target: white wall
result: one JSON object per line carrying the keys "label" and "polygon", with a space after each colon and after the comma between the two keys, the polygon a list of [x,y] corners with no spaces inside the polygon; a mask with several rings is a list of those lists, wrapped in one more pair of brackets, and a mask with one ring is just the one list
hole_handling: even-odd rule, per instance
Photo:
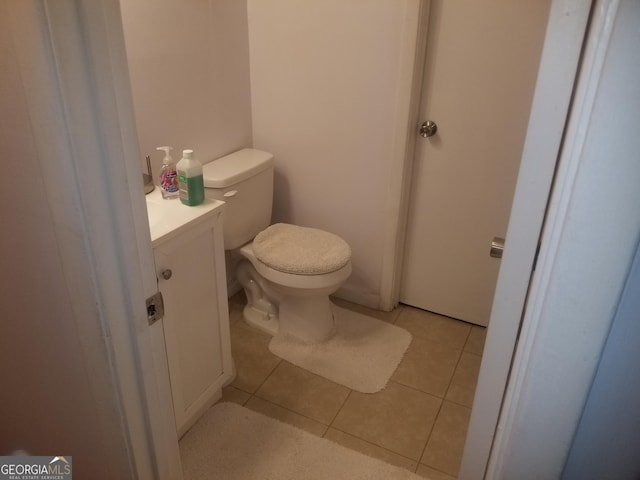
{"label": "white wall", "polygon": [[394,128],[401,94],[398,71],[402,60],[403,36],[408,11],[418,13],[418,0],[370,0],[307,2],[291,0],[254,1],[220,0],[179,1],[121,0],[122,11],[141,155],[151,154],[156,180],[163,156],[154,148],[167,143],[175,147],[174,157],[178,160],[182,148],[193,147],[203,163],[240,148],[252,145],[274,153],[276,160],[274,220],[327,229],[344,237],[352,245],[354,272],[342,292],[345,297],[375,307],[379,306],[385,229],[384,213],[388,196]]}
{"label": "white wall", "polygon": [[[122,428],[120,412],[99,313],[91,289],[86,247],[80,226],[81,207],[75,203],[74,192],[54,180],[57,174],[74,183],[73,173],[66,170],[56,151],[57,126],[45,123],[56,99],[41,95],[35,85],[44,80],[42,68],[50,59],[40,56],[45,40],[40,35],[42,16],[42,2],[0,0],[0,94],[0,150],[11,177],[0,190],[2,227],[0,265],[3,276],[0,298],[2,317],[0,324],[0,402],[1,408],[0,455],[9,455],[14,449],[23,449],[35,455],[71,455],[76,478],[131,478],[127,444]],[[40,150],[36,136],[51,135],[50,149]],[[75,258],[64,257],[62,245],[75,252]]]}
{"label": "white wall", "polygon": [[183,148],[193,148],[202,164],[241,148],[251,146],[251,120],[246,2],[235,0],[199,0],[186,2],[178,0],[121,0],[121,6],[141,155],[151,154],[156,184],[163,155],[155,150],[156,146],[169,145],[174,147],[174,159],[179,160]]}
{"label": "white wall", "polygon": [[248,0],[253,128],[253,147],[273,152],[276,162],[274,220],[321,228],[342,236],[352,247],[353,274],[340,295],[373,306],[379,306],[384,234],[384,213],[389,183],[395,117],[399,95],[398,87],[403,33],[407,11],[411,8],[418,15],[419,2],[411,0],[330,0],[315,2],[292,0]]}

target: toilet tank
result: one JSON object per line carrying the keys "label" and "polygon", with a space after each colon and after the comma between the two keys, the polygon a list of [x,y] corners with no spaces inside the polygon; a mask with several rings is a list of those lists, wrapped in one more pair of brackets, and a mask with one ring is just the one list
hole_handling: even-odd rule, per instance
{"label": "toilet tank", "polygon": [[250,241],[261,231],[270,225],[273,199],[273,187],[274,165],[273,155],[267,152],[253,149],[243,149],[203,165],[203,175],[206,197],[223,201],[226,205],[223,215],[224,246],[226,250],[236,249]]}

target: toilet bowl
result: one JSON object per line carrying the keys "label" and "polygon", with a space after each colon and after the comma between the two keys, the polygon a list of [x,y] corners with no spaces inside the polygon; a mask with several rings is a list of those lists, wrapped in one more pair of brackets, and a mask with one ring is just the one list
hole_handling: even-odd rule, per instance
{"label": "toilet bowl", "polygon": [[237,253],[241,258],[235,270],[235,276],[246,292],[248,302],[242,315],[247,323],[272,335],[283,333],[293,336],[304,342],[313,343],[325,341],[333,335],[335,323],[329,295],[338,290],[351,274],[351,251],[348,244],[337,235],[317,229],[280,223],[269,226],[273,191],[273,155],[253,149],[244,149],[207,164],[203,168],[205,195],[227,202],[223,216],[223,229],[225,249]]}

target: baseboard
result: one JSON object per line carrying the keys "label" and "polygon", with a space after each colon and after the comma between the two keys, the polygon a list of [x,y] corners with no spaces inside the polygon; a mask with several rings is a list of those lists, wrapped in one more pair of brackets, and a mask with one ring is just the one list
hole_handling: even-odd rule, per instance
{"label": "baseboard", "polygon": [[374,309],[379,310],[381,304],[379,295],[364,291],[360,287],[347,283],[346,282],[334,295],[335,297],[360,305]]}

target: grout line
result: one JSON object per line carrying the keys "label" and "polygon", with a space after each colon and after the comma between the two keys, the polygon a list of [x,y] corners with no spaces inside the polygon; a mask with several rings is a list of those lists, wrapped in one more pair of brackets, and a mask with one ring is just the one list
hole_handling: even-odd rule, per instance
{"label": "grout line", "polygon": [[276,364],[271,370],[265,377],[252,394],[253,395],[255,395],[262,387],[267,381],[274,373],[275,371],[281,364],[284,360],[278,357],[275,358],[278,358],[278,362]]}
{"label": "grout line", "polygon": [[[426,451],[427,445],[428,445],[434,430],[436,423],[441,412],[445,400],[441,398],[441,402],[440,405],[436,414],[430,430],[418,460],[418,464],[420,464],[423,457]],[[431,466],[425,463],[423,464],[432,468]]]}
{"label": "grout line", "polygon": [[[247,391],[232,384],[229,384],[221,388],[223,392],[223,397],[217,402],[216,403],[222,402],[223,400],[224,394],[224,390],[225,388],[229,388],[234,389],[242,393],[248,394],[250,399],[253,394],[252,393]],[[248,400],[248,399],[240,405],[244,405]]]}
{"label": "grout line", "polygon": [[349,388],[349,391],[342,404],[338,409],[336,413],[333,417],[331,421],[329,423],[328,427],[333,427],[333,424],[340,413],[346,404],[348,400],[353,392],[353,390]]}
{"label": "grout line", "polygon": [[463,344],[462,349],[464,351],[466,351],[465,348],[466,347],[471,336],[471,334],[473,330],[473,325],[471,325],[471,326]]}
{"label": "grout line", "polygon": [[472,407],[458,402],[446,399],[443,399],[446,401],[454,405],[469,409],[470,411],[472,408]]}
{"label": "grout line", "polygon": [[[437,399],[444,400],[444,396],[441,397],[433,393],[429,392],[427,392],[416,387],[409,385],[407,385],[396,380],[392,380],[390,379],[387,384],[391,383],[410,389],[416,392],[428,395],[433,397]],[[445,394],[446,396],[446,391]]]}
{"label": "grout line", "polygon": [[418,466],[420,463],[419,459],[414,459],[405,455],[392,450],[384,446],[370,440],[365,439],[336,427],[330,427],[344,434],[354,438],[365,443],[369,444],[382,449],[394,455],[399,456],[412,462],[416,462]]}
{"label": "grout line", "polygon": [[[419,463],[420,466],[420,464],[431,469],[448,476],[449,477],[453,477],[451,478],[457,479],[457,476],[454,476],[449,473],[444,471],[440,469],[423,463]],[[425,480],[428,480],[428,476],[427,479]]]}
{"label": "grout line", "polygon": [[242,388],[237,386],[233,385],[233,383],[232,383],[228,385],[242,392],[246,393],[250,395],[254,394],[253,393]]}
{"label": "grout line", "polygon": [[[430,441],[438,419],[445,401],[449,401],[445,399],[451,385],[457,369],[460,363],[462,356],[463,350],[460,350],[459,356],[448,384],[443,397],[441,398],[441,402],[428,435],[420,456],[420,459],[422,459],[426,451],[426,449]],[[425,463],[424,465],[428,466],[430,468],[434,468],[429,465]],[[439,396],[435,398],[440,398]],[[417,461],[420,463],[420,460]]]}
{"label": "grout line", "polygon": [[461,350],[457,361],[455,366],[453,370],[453,373],[450,378],[444,395],[443,400],[446,400],[449,389],[450,389],[459,366],[462,358],[463,350]]}
{"label": "grout line", "polygon": [[[253,394],[251,398],[256,398],[262,401],[270,404],[280,408],[296,415],[312,421],[325,427],[325,431],[323,433],[320,437],[323,438],[328,430],[330,426],[318,420],[293,410],[287,407]],[[306,430],[301,427],[291,424],[275,417],[269,417],[281,422],[286,423],[302,430],[313,433]],[[265,413],[254,410],[258,413],[262,413],[263,415],[270,416]]]}

